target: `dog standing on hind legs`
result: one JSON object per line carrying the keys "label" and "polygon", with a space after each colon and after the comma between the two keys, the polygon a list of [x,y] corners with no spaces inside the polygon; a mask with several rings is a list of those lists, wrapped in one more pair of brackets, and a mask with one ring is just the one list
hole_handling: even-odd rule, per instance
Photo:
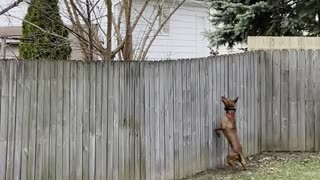
{"label": "dog standing on hind legs", "polygon": [[234,163],[232,162],[237,161],[243,166],[244,170],[246,170],[245,165],[245,160],[243,156],[242,147],[239,141],[239,139],[237,133],[236,121],[235,116],[236,110],[235,106],[238,100],[238,97],[234,100],[226,98],[227,97],[222,96],[220,100],[224,103],[226,114],[221,121],[219,127],[215,129],[215,132],[218,137],[220,137],[220,132],[218,131],[222,131],[228,142],[231,148],[231,150],[228,154],[226,158],[226,160],[227,164],[233,168],[235,167]]}

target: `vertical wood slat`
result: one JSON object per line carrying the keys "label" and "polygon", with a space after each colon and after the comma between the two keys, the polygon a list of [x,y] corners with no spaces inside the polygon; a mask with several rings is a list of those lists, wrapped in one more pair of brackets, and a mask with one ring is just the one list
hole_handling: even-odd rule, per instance
{"label": "vertical wood slat", "polygon": [[111,131],[109,127],[108,114],[109,109],[108,108],[108,104],[112,104],[108,101],[109,96],[108,95],[109,81],[108,83],[109,69],[109,64],[110,63],[106,62],[102,64],[101,65],[101,94],[101,130],[102,128],[101,135],[101,175],[100,179],[108,179],[110,178],[109,173],[109,164],[108,164],[110,160],[108,154],[109,156],[108,150],[112,152],[108,139],[109,135],[109,131]]}
{"label": "vertical wood slat", "polygon": [[260,55],[261,51],[256,51],[254,54],[254,62],[255,84],[253,88],[255,88],[254,110],[255,131],[255,150],[254,154],[258,154],[258,153],[262,152],[261,147],[261,133],[260,135],[261,129],[260,130],[261,124],[261,116],[260,118],[261,112],[260,104],[261,102],[261,89],[260,85],[261,61]]}
{"label": "vertical wood slat", "polygon": [[107,175],[106,179],[112,179],[113,177],[113,165],[117,163],[113,161],[114,155],[113,157],[114,151],[114,131],[113,126],[114,128],[113,115],[114,111],[113,110],[114,100],[114,96],[113,92],[114,86],[112,86],[113,82],[114,70],[114,65],[110,62],[106,63],[105,63],[103,71],[104,73],[104,92],[107,94],[104,94],[103,105],[103,109],[104,113],[107,112],[106,120],[105,119],[107,126],[107,148],[107,155],[106,153],[107,159],[107,170],[106,168]]}
{"label": "vertical wood slat", "polygon": [[213,130],[214,128],[213,124],[214,118],[213,120],[214,115],[214,111],[215,111],[214,107],[213,94],[213,69],[212,65],[214,60],[212,57],[207,59],[207,79],[208,87],[207,91],[208,95],[207,99],[204,100],[207,101],[207,111],[208,109],[207,115],[208,127],[207,131],[208,137],[208,159],[209,163],[207,168],[212,169],[213,169],[215,165],[214,161],[214,157],[215,157],[213,136],[215,135]]}
{"label": "vertical wood slat", "polygon": [[150,63],[146,62],[144,64],[144,71],[145,75],[144,84],[145,84],[144,88],[145,104],[144,109],[145,125],[144,129],[145,133],[145,178],[147,179],[151,179],[151,147],[150,124],[150,115],[151,111],[150,100],[151,97],[150,92],[150,83],[151,85],[150,79],[151,75],[150,74],[151,70]]}
{"label": "vertical wood slat", "polygon": [[62,168],[63,172],[63,180],[65,180],[69,179],[70,172],[69,155],[69,127],[70,121],[69,123],[70,113],[69,109],[70,107],[70,98],[69,94],[70,90],[70,62],[63,62],[64,79],[63,80],[63,127],[63,164]]}
{"label": "vertical wood slat", "polygon": [[24,103],[24,90],[25,86],[24,79],[25,74],[24,71],[24,63],[23,61],[19,61],[18,63],[17,61],[17,81],[16,88],[17,86],[16,95],[16,117],[15,138],[15,145],[14,143],[15,149],[14,154],[15,154],[14,158],[13,173],[13,178],[11,179],[17,180],[21,180],[22,162],[23,144],[23,140],[24,136],[23,135],[23,130],[24,128],[23,123],[24,115],[23,117]]}
{"label": "vertical wood slat", "polygon": [[74,132],[76,136],[75,139],[75,149],[74,154],[75,160],[75,178],[80,180],[82,179],[83,151],[83,123],[85,107],[84,108],[85,100],[85,88],[84,67],[84,63],[82,62],[77,62],[77,70],[76,77],[74,77],[76,80],[76,84],[77,92],[75,96],[76,96],[76,102],[77,106],[76,113],[76,120],[75,127],[76,125],[75,132]]}
{"label": "vertical wood slat", "polygon": [[219,120],[218,117],[218,110],[217,106],[220,101],[218,100],[217,99],[218,94],[217,85],[217,58],[211,60],[212,76],[211,75],[212,81],[212,106],[213,110],[212,117],[212,139],[213,157],[213,166],[214,168],[219,166],[220,165],[219,162],[218,158],[217,158],[219,154],[219,149],[217,149],[218,139],[218,138],[214,132],[214,127],[215,129],[218,125]]}
{"label": "vertical wood slat", "polygon": [[[64,62],[60,61],[56,63],[53,63],[57,70],[55,70],[57,74],[57,78],[56,83],[57,83],[56,96],[52,97],[51,106],[57,105],[56,106],[56,112],[57,110],[56,119],[57,126],[56,133],[57,133],[56,140],[56,161],[55,168],[56,170],[55,175],[56,179],[63,179],[63,162],[64,164],[63,155],[63,105],[63,96],[64,92],[63,87],[63,80],[64,74],[63,67],[63,63]],[[53,88],[52,91],[54,91],[54,87],[56,86],[52,85],[51,87]],[[53,82],[55,81],[50,81]]]}
{"label": "vertical wood slat", "polygon": [[183,81],[184,79],[183,72],[184,65],[182,61],[178,61],[177,63],[176,61],[175,86],[175,103],[174,107],[175,111],[175,135],[176,139],[175,142],[177,142],[175,148],[175,166],[177,166],[175,173],[177,175],[174,177],[180,178],[184,177],[184,140],[183,135],[184,105],[184,86],[185,82]]}
{"label": "vertical wood slat", "polygon": [[241,143],[244,154],[246,154],[245,152],[246,148],[245,133],[245,115],[244,117],[245,111],[244,113],[245,107],[244,108],[245,103],[244,86],[244,72],[245,74],[244,66],[245,56],[243,53],[240,57],[239,66],[239,72],[238,77],[239,87],[238,85],[239,91],[239,102],[237,103],[239,108],[238,113],[239,111],[237,118],[238,126],[237,128],[239,129],[238,134],[240,142]]}
{"label": "vertical wood slat", "polygon": [[119,143],[119,147],[118,149],[119,153],[118,157],[119,165],[118,164],[119,169],[118,173],[119,179],[125,179],[125,173],[124,175],[125,169],[125,151],[128,149],[125,147],[127,144],[126,140],[127,140],[126,136],[125,138],[126,132],[123,126],[126,121],[125,114],[126,116],[125,107],[125,106],[128,102],[125,101],[125,75],[125,70],[126,64],[124,63],[120,63],[122,64],[119,64],[119,90],[118,102],[119,100],[118,106],[119,110],[118,114],[119,118],[118,123]]}
{"label": "vertical wood slat", "polygon": [[23,62],[24,67],[24,75],[23,80],[24,84],[23,95],[23,110],[22,131],[22,139],[21,166],[21,180],[26,180],[28,177],[28,155],[29,135],[29,126],[30,118],[29,120],[30,115],[31,93],[32,70],[32,63],[27,63]]}
{"label": "vertical wood slat", "polygon": [[36,127],[37,121],[36,123],[37,111],[37,95],[38,73],[38,63],[37,61],[33,61],[30,70],[32,73],[31,92],[30,108],[29,135],[29,139],[28,158],[28,170],[27,179],[34,179],[35,177],[35,156],[36,149],[35,151],[36,145],[36,131],[37,125]]}
{"label": "vertical wood slat", "polygon": [[286,151],[288,150],[289,130],[289,92],[289,53],[286,49],[281,51],[280,64],[280,108],[281,130],[280,128],[281,134],[281,143],[279,142],[281,145],[281,149]]}
{"label": "vertical wood slat", "polygon": [[[191,118],[188,118],[188,129],[189,127],[188,136],[190,137],[189,152],[190,156],[188,161],[190,161],[190,159],[196,159],[193,163],[188,166],[190,166],[189,168],[194,170],[195,171],[199,171],[200,161],[201,161],[200,154],[200,139],[199,132],[198,128],[201,120],[201,116],[197,117],[198,115],[199,106],[198,102],[199,98],[198,93],[199,85],[198,81],[199,82],[198,78],[199,72],[197,66],[197,62],[193,59],[189,61],[190,63],[190,70],[187,74],[187,75],[190,79],[189,78],[187,82],[188,84],[188,91],[186,92],[190,91],[189,97],[191,98],[186,101],[190,103],[188,108],[191,115]],[[190,171],[189,174],[187,175],[190,175]]]}
{"label": "vertical wood slat", "polygon": [[273,147],[273,140],[274,136],[273,127],[273,86],[274,88],[273,79],[273,51],[267,51],[265,55],[265,109],[266,133],[266,150],[269,151],[273,150],[272,145]]}
{"label": "vertical wood slat", "polygon": [[14,155],[15,147],[14,140],[16,121],[16,80],[17,62],[15,61],[9,62],[10,73],[9,78],[9,108],[8,110],[9,114],[8,118],[7,141],[7,152],[6,157],[7,155],[6,178],[7,180],[11,180],[14,176],[13,174],[14,166],[13,168],[14,162]]}
{"label": "vertical wood slat", "polygon": [[9,93],[9,76],[8,78],[9,70],[8,63],[5,61],[1,61],[1,104],[0,125],[0,179],[5,179],[6,177],[6,157],[7,151],[6,153],[7,145],[7,129],[8,119]]}
{"label": "vertical wood slat", "polygon": [[154,155],[155,163],[155,176],[156,180],[162,179],[161,178],[161,163],[162,163],[160,158],[160,138],[161,128],[162,128],[160,124],[161,124],[160,119],[161,112],[160,111],[160,87],[159,89],[160,83],[160,63],[156,63],[158,64],[154,64],[154,109],[154,143],[155,157]]}
{"label": "vertical wood slat", "polygon": [[314,66],[315,56],[314,54],[315,52],[311,50],[307,50],[306,55],[306,67],[305,71],[306,77],[306,88],[305,92],[306,102],[305,113],[306,131],[306,135],[305,139],[306,143],[306,150],[308,151],[312,151],[314,150],[315,136],[315,111],[314,107],[315,103],[314,97],[315,99],[314,92]]}
{"label": "vertical wood slat", "polygon": [[89,115],[90,107],[90,64],[84,63],[83,67],[84,71],[83,73],[84,79],[83,78],[84,83],[83,96],[83,110],[82,114],[83,118],[82,122],[83,126],[82,133],[82,144],[83,148],[82,153],[82,179],[84,180],[88,180],[89,178],[89,146],[90,148],[89,140],[90,136],[89,131],[90,125],[90,113]]}
{"label": "vertical wood slat", "polygon": [[[218,57],[216,63],[216,92],[217,90],[216,97],[216,122],[217,120],[215,128],[216,127],[218,127],[220,125],[222,117],[221,98],[221,94],[225,95],[223,91],[222,93],[221,86],[221,76],[222,64],[221,66],[222,57]],[[217,154],[216,152],[217,157],[216,157],[218,162],[217,163],[220,168],[223,164],[224,160],[224,148],[223,150],[224,141],[223,136],[220,136],[221,137],[216,139],[217,144],[216,142]]]}
{"label": "vertical wood slat", "polygon": [[121,155],[119,149],[120,144],[119,140],[120,134],[119,136],[120,115],[121,111],[120,106],[120,97],[119,99],[120,93],[120,63],[116,62],[113,65],[113,76],[114,78],[112,80],[114,85],[113,88],[113,94],[114,92],[113,99],[113,130],[114,134],[113,139],[113,154],[114,152],[113,159],[112,174],[113,178],[111,178],[117,180],[120,179],[119,173],[120,169],[119,155],[120,157]]}
{"label": "vertical wood slat", "polygon": [[272,77],[273,87],[272,91],[273,103],[272,111],[273,113],[272,117],[273,121],[273,141],[272,146],[273,144],[273,150],[281,150],[281,113],[280,115],[281,109],[280,99],[281,97],[280,91],[281,85],[281,81],[280,77],[281,69],[280,61],[281,55],[279,50],[275,50],[273,53],[273,73]]}
{"label": "vertical wood slat", "polygon": [[102,97],[102,85],[103,63],[98,61],[97,63],[96,61],[96,69],[95,74],[96,72],[95,83],[95,97],[91,97],[96,99],[95,100],[95,128],[95,143],[96,141],[95,148],[95,178],[96,180],[100,180],[104,179],[103,175],[105,172],[104,168],[102,165],[103,158],[102,151],[102,146],[104,146],[102,140],[102,130],[103,132],[102,125]]}
{"label": "vertical wood slat", "polygon": [[306,134],[305,132],[306,128],[305,112],[306,108],[305,103],[305,92],[306,80],[305,82],[306,74],[305,75],[306,67],[306,52],[303,50],[299,50],[298,53],[298,60],[297,79],[297,84],[298,88],[297,88],[298,112],[298,132],[298,150],[301,151],[305,151],[306,145],[305,140]]}
{"label": "vertical wood slat", "polygon": [[[138,94],[137,96],[136,91],[135,85],[137,85],[136,78],[137,80],[137,73],[138,69],[135,62],[130,62],[129,76],[130,93],[129,96],[130,100],[129,115],[130,124],[129,125],[129,142],[130,140],[129,147],[130,145],[129,152],[129,177],[133,179],[135,178],[135,162],[139,162],[135,160],[136,156],[135,154],[136,148],[135,144],[137,143],[138,144],[137,140],[139,132],[138,131],[138,126],[139,122],[137,118],[135,118],[135,108],[137,106],[135,103],[135,98],[138,98]],[[139,110],[136,110],[137,114]],[[133,94],[133,96],[131,95],[130,94]]]}
{"label": "vertical wood slat", "polygon": [[155,149],[155,132],[157,128],[155,126],[156,122],[155,109],[155,68],[154,64],[150,63],[150,77],[149,81],[150,85],[149,92],[149,98],[150,105],[149,103],[150,108],[149,121],[150,125],[149,123],[150,130],[149,128],[150,146],[150,176],[151,180],[154,180],[156,175],[156,168],[155,164],[156,160]]}
{"label": "vertical wood slat", "polygon": [[160,179],[165,179],[166,174],[164,173],[166,172],[165,169],[165,143],[164,145],[165,139],[165,122],[167,121],[165,118],[165,90],[167,87],[167,85],[165,85],[165,79],[166,81],[165,74],[166,74],[165,69],[165,65],[164,61],[161,61],[159,65],[159,81],[158,85],[159,93],[159,102],[158,100],[159,108],[159,124],[158,128],[159,132],[159,148],[160,172]]}
{"label": "vertical wood slat", "polygon": [[186,110],[186,115],[184,121],[185,121],[185,125],[184,128],[186,131],[185,130],[186,149],[185,157],[188,163],[186,164],[185,165],[185,176],[190,176],[193,168],[193,164],[191,163],[190,163],[193,157],[195,157],[195,152],[192,151],[192,147],[193,148],[191,143],[192,141],[192,136],[191,121],[192,117],[191,94],[191,60],[187,60],[186,65],[186,104],[185,102]]}
{"label": "vertical wood slat", "polygon": [[36,141],[35,148],[35,160],[36,158],[35,165],[36,163],[35,172],[35,179],[37,180],[41,180],[41,172],[43,171],[43,167],[44,165],[42,161],[44,158],[44,121],[44,96],[45,98],[44,85],[46,80],[45,77],[45,67],[44,62],[40,61],[38,65],[38,77],[37,90],[38,94],[37,99],[37,107],[36,124],[35,143]]}
{"label": "vertical wood slat", "polygon": [[140,118],[140,123],[141,121],[140,130],[140,151],[137,153],[140,153],[140,168],[140,175],[139,179],[147,179],[146,176],[146,163],[147,165],[146,156],[146,133],[145,129],[146,125],[145,108],[144,108],[146,103],[145,90],[145,88],[144,88],[146,85],[144,79],[145,81],[145,62],[139,64],[140,71],[139,74],[139,89],[140,89],[139,94],[139,98]]}
{"label": "vertical wood slat", "polygon": [[165,165],[166,176],[165,179],[174,179],[174,170],[175,172],[174,163],[174,138],[173,140],[174,134],[174,107],[173,109],[174,87],[173,70],[173,65],[172,67],[170,63],[165,63],[165,79],[163,79],[167,82],[165,84],[166,90],[165,94],[166,96],[165,101],[166,105],[165,108],[165,143],[164,141],[165,147],[165,154],[164,152],[165,160],[166,164]]}
{"label": "vertical wood slat", "polygon": [[[50,141],[50,132],[54,134],[54,138],[55,136],[55,124],[51,123],[51,119],[53,119],[50,113],[51,111],[51,105],[50,107],[51,100],[50,95],[51,97],[51,90],[50,92],[51,86],[51,71],[53,71],[50,67],[51,62],[44,62],[44,68],[45,72],[44,79],[44,105],[43,114],[44,112],[43,119],[43,148],[43,157],[42,162],[43,166],[43,170],[41,173],[41,179],[48,179],[49,175],[49,162],[54,165],[55,161],[55,148],[50,149],[50,144],[51,142],[51,146],[53,142]],[[51,140],[55,141],[55,138]],[[50,153],[50,158],[49,156]],[[53,159],[48,159],[51,158]]]}
{"label": "vertical wood slat", "polygon": [[314,86],[315,90],[314,94],[315,98],[315,124],[314,128],[315,134],[315,151],[319,151],[320,149],[320,129],[319,131],[320,123],[320,77],[320,62],[319,57],[320,59],[320,51],[318,50],[316,50],[314,56],[314,64],[313,68],[314,72],[314,81],[315,85]]}
{"label": "vertical wood slat", "polygon": [[77,124],[77,118],[78,114],[77,115],[77,110],[79,106],[77,106],[77,67],[78,63],[71,63],[70,72],[70,105],[69,134],[69,138],[70,143],[69,146],[70,150],[69,153],[70,160],[69,158],[70,164],[70,177],[68,177],[72,180],[76,180],[76,165],[77,167],[76,161],[77,157],[76,156],[76,141],[77,125],[79,126],[79,124]]}
{"label": "vertical wood slat", "polygon": [[59,115],[58,110],[59,107],[58,102],[59,93],[58,88],[58,67],[57,69],[58,64],[53,62],[50,62],[48,66],[49,66],[50,70],[50,90],[47,92],[50,92],[50,104],[49,102],[50,108],[50,112],[47,113],[50,115],[49,121],[50,119],[49,126],[49,150],[48,154],[49,158],[48,166],[49,170],[49,174],[48,175],[49,179],[56,179],[56,171],[57,166],[55,165],[62,159],[58,159],[58,148],[61,144],[58,145],[58,143],[56,143],[62,139],[57,139],[58,135],[57,136],[58,128],[59,128],[57,120]]}
{"label": "vertical wood slat", "polygon": [[260,133],[259,131],[260,137],[259,139],[260,143],[260,151],[266,151],[267,149],[267,129],[269,129],[266,119],[267,114],[266,111],[267,106],[265,105],[267,104],[266,97],[266,60],[267,62],[266,56],[266,52],[262,51],[260,51],[259,62],[259,85],[258,85],[260,88],[260,102],[259,100],[260,105],[259,109],[260,109],[258,118],[256,119],[261,119],[260,124]]}
{"label": "vertical wood slat", "polygon": [[208,115],[210,110],[209,109],[209,100],[208,102],[210,92],[209,91],[209,83],[205,83],[209,81],[209,74],[208,69],[209,63],[207,59],[203,59],[199,62],[200,64],[200,72],[199,79],[201,83],[201,87],[204,89],[200,92],[200,95],[202,95],[201,104],[201,109],[205,109],[200,113],[203,118],[202,130],[201,131],[203,135],[202,148],[201,155],[202,153],[202,167],[201,171],[203,171],[209,168],[209,138],[211,133],[209,133],[209,120],[211,120]]}
{"label": "vertical wood slat", "polygon": [[131,73],[130,70],[131,63],[125,63],[124,78],[124,85],[123,87],[124,91],[124,95],[122,101],[123,112],[124,116],[122,130],[123,128],[124,134],[124,147],[123,145],[124,151],[123,150],[124,156],[123,155],[124,160],[124,164],[123,175],[124,179],[129,179],[131,175],[130,160],[130,154],[132,150],[131,147],[132,136],[131,135],[131,129],[133,121],[130,116],[130,109],[132,100],[130,97],[129,93],[133,93],[134,95],[134,91],[132,91],[130,85],[131,85],[130,80]]}
{"label": "vertical wood slat", "polygon": [[297,88],[298,90],[297,75],[298,56],[298,52],[295,50],[290,50],[289,55],[289,80],[288,78],[289,84],[289,113],[290,111],[289,118],[289,148],[287,148],[291,151],[297,151],[298,149],[298,117],[298,99]]}

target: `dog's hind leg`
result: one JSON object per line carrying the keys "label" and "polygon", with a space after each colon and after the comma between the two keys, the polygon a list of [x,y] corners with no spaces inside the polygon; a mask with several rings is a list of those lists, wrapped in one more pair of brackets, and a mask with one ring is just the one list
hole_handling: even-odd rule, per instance
{"label": "dog's hind leg", "polygon": [[231,155],[227,155],[226,160],[227,164],[233,169],[235,169],[235,166],[233,162],[233,156]]}
{"label": "dog's hind leg", "polygon": [[241,155],[243,154],[238,154],[238,157],[237,158],[240,163],[244,169],[245,171],[246,169],[245,165],[246,163],[243,156]]}

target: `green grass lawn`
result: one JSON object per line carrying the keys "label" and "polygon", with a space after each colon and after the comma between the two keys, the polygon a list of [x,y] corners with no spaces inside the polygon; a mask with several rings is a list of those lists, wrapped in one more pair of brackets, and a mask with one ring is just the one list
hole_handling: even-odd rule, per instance
{"label": "green grass lawn", "polygon": [[246,171],[243,171],[241,167],[238,167],[237,170],[225,169],[215,170],[204,173],[189,179],[192,180],[243,180],[320,180],[320,153],[275,153],[273,154],[269,153],[265,153],[254,157],[251,157],[248,163]]}

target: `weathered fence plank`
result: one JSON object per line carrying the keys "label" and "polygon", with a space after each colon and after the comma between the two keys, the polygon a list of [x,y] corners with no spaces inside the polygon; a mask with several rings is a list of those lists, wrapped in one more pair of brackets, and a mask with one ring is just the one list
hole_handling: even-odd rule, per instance
{"label": "weathered fence plank", "polygon": [[175,70],[171,64],[166,62],[165,65],[165,79],[166,83],[165,86],[167,87],[165,93],[166,97],[165,102],[166,100],[165,115],[165,149],[165,154],[164,152],[165,160],[166,164],[165,165],[166,176],[165,179],[174,179],[174,174],[175,170],[174,165],[174,157],[175,159],[174,150],[174,99],[174,83],[173,74]]}
{"label": "weathered fence plank", "polygon": [[117,62],[113,64],[113,113],[113,133],[114,131],[113,140],[113,159],[112,174],[113,178],[112,179],[116,180],[120,179],[119,173],[120,169],[120,161],[119,157],[121,156],[119,149],[120,145],[121,142],[119,142],[120,138],[119,132],[120,120],[120,112],[121,114],[120,101],[121,103],[119,96],[120,98],[120,63]]}
{"label": "weathered fence plank", "polygon": [[298,53],[299,57],[298,61],[297,78],[297,84],[298,88],[297,90],[298,110],[298,130],[298,151],[302,151],[306,150],[306,138],[305,140],[306,135],[305,130],[306,132],[306,126],[305,113],[306,109],[305,104],[305,99],[306,73],[306,52],[303,50],[299,50]]}
{"label": "weathered fence plank", "polygon": [[90,65],[88,64],[84,64],[84,73],[83,71],[84,78],[83,103],[83,119],[82,124],[83,122],[82,137],[82,144],[83,148],[82,153],[82,179],[84,180],[88,180],[89,178],[89,146],[90,146],[89,142],[90,136],[89,132],[90,116],[89,112],[90,110]]}
{"label": "weathered fence plank", "polygon": [[70,69],[70,119],[69,126],[70,148],[69,154],[70,160],[70,179],[75,180],[76,178],[76,170],[77,166],[76,161],[76,144],[77,116],[77,110],[79,106],[77,104],[77,67],[78,63],[74,63],[76,64],[71,64]]}
{"label": "weathered fence plank", "polygon": [[220,100],[216,98],[221,94],[217,94],[218,91],[217,86],[217,59],[212,59],[211,61],[212,75],[211,77],[212,79],[212,120],[211,118],[212,124],[212,132],[211,130],[212,136],[212,146],[213,156],[212,163],[214,168],[219,166],[220,165],[219,156],[219,150],[217,147],[219,138],[218,140],[218,138],[214,131],[215,128],[218,127],[219,118],[218,114],[219,110],[218,107],[218,103],[220,103]]}
{"label": "weathered fence plank", "polygon": [[95,123],[96,121],[95,128],[96,132],[95,133],[95,143],[96,141],[95,150],[95,178],[96,180],[100,180],[105,179],[105,176],[103,175],[105,172],[104,166],[102,166],[103,162],[102,148],[103,144],[102,139],[102,130],[103,132],[102,125],[102,96],[102,85],[103,63],[101,62],[96,62],[96,68],[95,89],[95,117]]}
{"label": "weathered fence plank", "polygon": [[[57,120],[56,118],[57,127],[56,131],[57,135],[56,140],[56,161],[55,168],[56,170],[55,175],[56,179],[63,179],[63,165],[64,161],[63,156],[63,109],[64,111],[63,105],[63,101],[64,97],[63,96],[64,92],[63,85],[63,80],[64,74],[63,67],[63,63],[64,62],[60,61],[56,63],[52,63],[56,69],[57,75],[56,77],[57,79],[56,96],[52,98],[51,104],[54,105],[56,104],[56,108],[57,112],[56,114]],[[55,85],[51,86],[53,91],[56,89],[54,89]]]}
{"label": "weathered fence plank", "polygon": [[70,141],[69,140],[69,136],[70,116],[70,76],[71,78],[70,69],[70,62],[64,62],[63,65],[64,72],[63,89],[63,101],[64,99],[63,106],[63,154],[63,174],[63,180],[65,180],[69,179],[70,174],[70,170],[69,153],[70,152],[69,145]]}
{"label": "weathered fence plank", "polygon": [[22,147],[23,131],[23,113],[24,107],[23,109],[24,101],[24,97],[23,99],[24,93],[24,85],[25,87],[24,78],[25,75],[24,70],[24,62],[22,61],[18,61],[20,62],[17,62],[17,75],[16,88],[17,86],[16,95],[16,117],[15,138],[15,142],[14,147],[15,145],[14,158],[13,173],[13,177],[12,179],[16,180],[20,180],[21,178],[22,158]]}
{"label": "weathered fence plank", "polygon": [[[107,144],[105,148],[108,148],[106,149],[107,163],[106,172],[107,174],[106,179],[112,179],[113,177],[113,164],[116,164],[113,161],[114,156],[112,155],[116,152],[114,152],[114,143],[113,145],[114,131],[113,127],[114,125],[113,120],[113,115],[114,111],[113,110],[114,99],[113,88],[114,90],[113,82],[114,71],[113,70],[114,65],[110,63],[112,62],[108,62],[104,64],[104,68],[103,70],[104,74],[103,77],[104,93],[105,93],[103,98],[103,118],[105,118],[105,123],[107,127],[107,132],[103,132],[108,134],[107,135]],[[106,115],[104,114],[107,113]]]}
{"label": "weathered fence plank", "polygon": [[298,129],[297,131],[298,125],[298,116],[297,91],[298,87],[297,80],[297,76],[298,54],[296,50],[290,50],[289,55],[289,77],[288,81],[289,85],[289,113],[288,123],[289,125],[288,129],[289,133],[289,137],[288,141],[289,145],[288,150],[293,151],[299,150],[298,149]]}
{"label": "weathered fence plank", "polygon": [[305,115],[306,129],[306,140],[305,138],[306,144],[306,150],[308,151],[312,151],[314,150],[315,138],[315,111],[314,106],[315,108],[315,102],[314,97],[315,99],[314,92],[314,66],[315,56],[314,51],[310,50],[307,50],[306,55],[306,83],[305,97],[306,99]]}
{"label": "weathered fence plank", "polygon": [[49,110],[49,112],[44,113],[47,114],[49,122],[49,135],[49,150],[48,154],[49,158],[49,162],[48,169],[49,167],[48,178],[51,179],[56,179],[56,165],[58,160],[62,160],[57,158],[58,146],[57,141],[61,140],[62,139],[57,139],[58,135],[57,134],[57,124],[58,126],[57,120],[59,115],[58,112],[59,105],[58,104],[58,92],[59,94],[58,87],[58,67],[57,69],[58,64],[53,62],[49,62],[50,81],[48,82],[50,86],[49,92],[50,94]]}
{"label": "weathered fence plank", "polygon": [[[266,93],[266,61],[268,60],[264,59],[267,57],[265,52],[263,51],[260,52],[259,67],[258,73],[259,71],[259,85],[258,85],[260,88],[259,93],[260,91],[260,102],[259,100],[260,108],[259,106],[260,111],[259,111],[257,119],[260,119],[260,136],[259,140],[261,145],[260,146],[260,151],[264,151],[267,150],[267,142],[268,144],[267,137],[267,129],[269,129],[267,122],[267,112],[266,110],[267,106],[266,98],[267,100]],[[270,136],[269,139],[271,139]]]}
{"label": "weathered fence plank", "polygon": [[8,112],[9,112],[7,132],[7,152],[6,159],[7,157],[6,176],[6,180],[10,180],[14,177],[13,173],[14,167],[14,158],[15,144],[14,144],[16,120],[16,79],[17,63],[18,62],[14,61],[10,63],[9,89],[9,107]]}
{"label": "weathered fence plank", "polygon": [[313,68],[314,72],[314,80],[315,86],[314,84],[315,108],[315,124],[314,128],[315,132],[315,150],[318,151],[320,150],[320,139],[316,137],[320,137],[320,129],[319,131],[320,123],[320,77],[319,79],[320,75],[320,51],[318,50],[314,52],[314,64]]}
{"label": "weathered fence plank", "polygon": [[36,126],[36,130],[35,128],[36,133],[35,136],[36,140],[35,153],[36,164],[35,171],[35,179],[37,180],[41,180],[41,174],[44,170],[43,171],[44,163],[43,165],[44,153],[44,122],[43,124],[44,118],[44,114],[43,110],[45,105],[44,102],[45,95],[44,91],[45,77],[45,67],[44,63],[39,63],[38,66],[38,81],[37,83],[38,87],[37,91],[38,93],[37,100],[34,102],[38,104],[37,105]]}
{"label": "weathered fence plank", "polygon": [[281,90],[281,51],[277,50],[273,52],[273,72],[272,77],[273,77],[272,81],[273,85],[272,91],[273,103],[272,109],[273,115],[272,114],[273,126],[273,144],[274,150],[280,150],[282,146],[281,145],[281,108],[281,103],[280,105],[281,99],[281,94],[280,96]]}
{"label": "weathered fence plank", "polygon": [[76,77],[74,77],[76,80],[76,84],[77,92],[75,96],[76,96],[76,102],[77,106],[76,111],[76,124],[75,122],[76,129],[75,127],[76,132],[73,133],[75,133],[75,137],[74,137],[76,141],[74,147],[75,145],[74,157],[75,167],[75,178],[80,180],[82,179],[83,159],[82,155],[83,153],[83,135],[83,128],[84,110],[85,90],[84,69],[84,63],[82,62],[78,62],[77,65],[77,70]]}
{"label": "weathered fence plank", "polygon": [[208,163],[209,163],[207,168],[211,169],[214,168],[214,160],[213,160],[215,156],[214,151],[215,148],[214,147],[213,136],[215,135],[213,130],[214,128],[213,124],[214,112],[215,111],[214,106],[213,106],[215,102],[213,100],[213,68],[212,66],[213,62],[213,58],[208,58],[207,61],[207,83],[208,87],[207,91],[208,95],[206,99],[205,100],[207,103],[207,115],[208,127],[207,131],[208,139]]}
{"label": "weathered fence plank", "polygon": [[265,55],[265,111],[266,117],[266,137],[265,135],[266,141],[266,148],[265,150],[271,151],[273,146],[274,133],[273,124],[273,90],[275,85],[273,83],[273,57],[273,52],[271,51],[267,51]]}
{"label": "weathered fence plank", "polygon": [[280,128],[281,134],[281,149],[288,151],[288,144],[289,136],[288,138],[289,133],[288,129],[289,109],[289,62],[289,52],[286,50],[283,51],[281,51],[280,64],[280,95],[279,93],[280,99],[280,109],[277,111],[280,111],[281,125],[281,130]]}

